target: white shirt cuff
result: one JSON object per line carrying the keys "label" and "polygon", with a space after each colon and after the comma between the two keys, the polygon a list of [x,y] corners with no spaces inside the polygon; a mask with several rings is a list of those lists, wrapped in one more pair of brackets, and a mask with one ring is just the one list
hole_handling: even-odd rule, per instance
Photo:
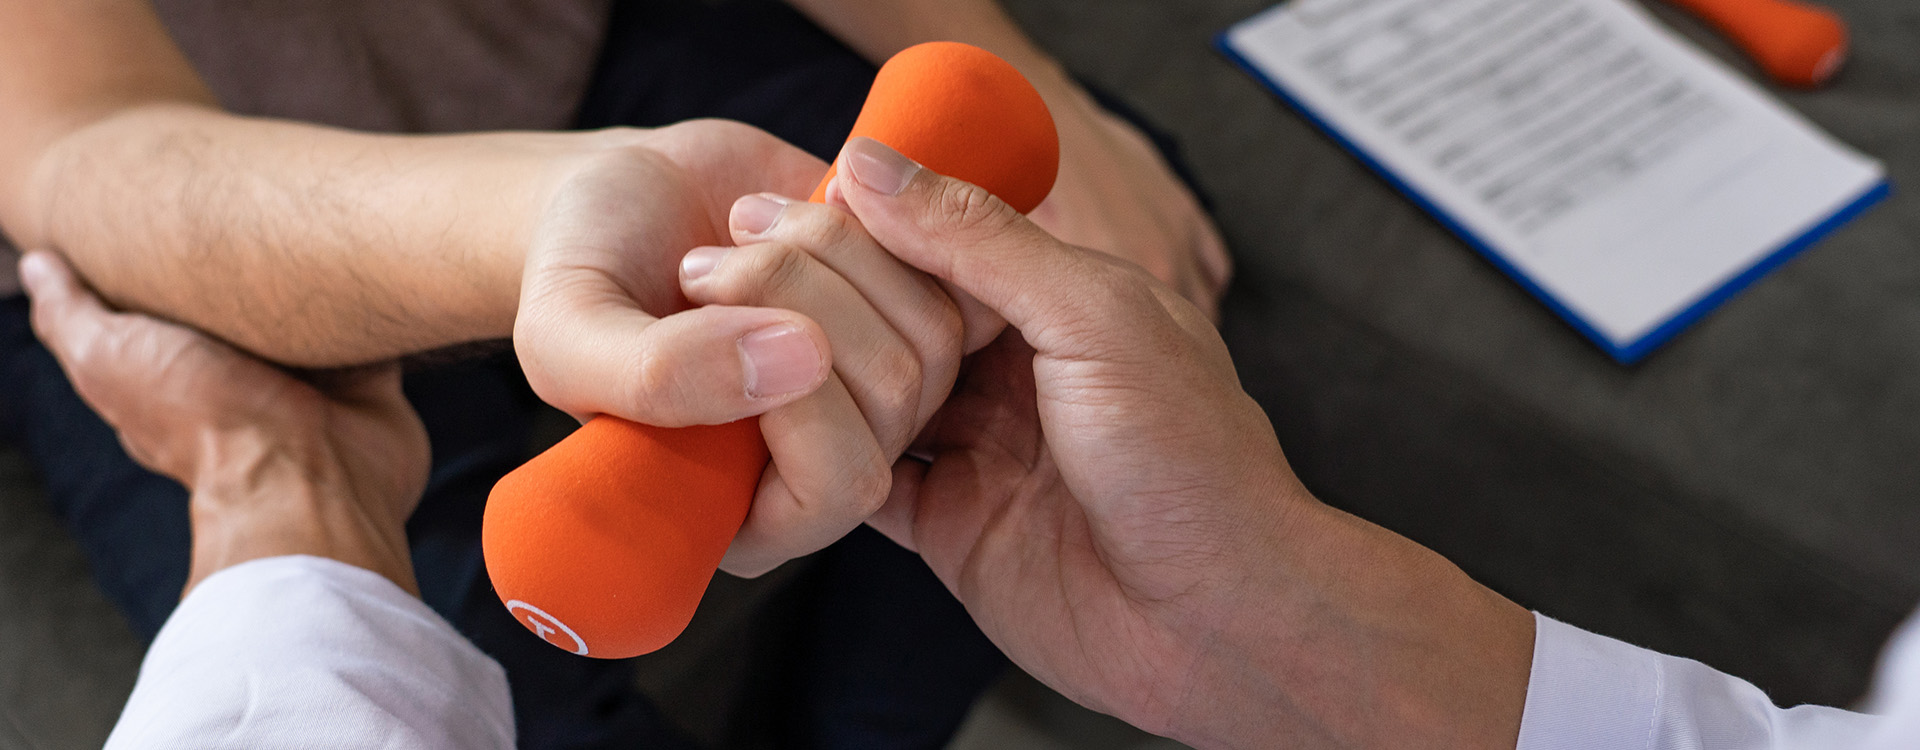
{"label": "white shirt cuff", "polygon": [[215,573],[195,587],[165,624],[144,661],[133,694],[108,743],[108,748],[281,748],[302,747],[511,748],[515,740],[510,698],[503,670],[422,603],[379,574],[328,559],[292,555],[252,561]]}
{"label": "white shirt cuff", "polygon": [[1875,725],[1874,718],[1833,708],[1806,706],[1780,710],[1756,687],[1694,661],[1665,655],[1593,634],[1536,614],[1536,642],[1518,750],[1770,750],[1774,748],[1857,748]]}

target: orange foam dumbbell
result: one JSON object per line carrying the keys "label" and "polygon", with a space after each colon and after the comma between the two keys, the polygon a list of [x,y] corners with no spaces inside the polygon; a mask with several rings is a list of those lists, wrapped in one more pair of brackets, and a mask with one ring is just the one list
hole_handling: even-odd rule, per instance
{"label": "orange foam dumbbell", "polygon": [[1848,30],[1844,22],[1829,9],[1795,0],[1669,0],[1674,4],[1693,13],[1728,36],[1774,80],[1780,84],[1802,88],[1813,88],[1825,83],[1844,64],[1848,50]]}
{"label": "orange foam dumbbell", "polygon": [[[658,650],[682,633],[744,519],[770,456],[755,419],[712,427],[661,429],[603,415],[500,481],[491,493],[483,524],[484,559],[497,594],[521,623],[555,646],[585,656],[620,659]],[[868,137],[888,145],[934,171],[980,185],[1025,213],[1037,206],[1050,192],[1058,170],[1059,140],[1043,98],[1014,67],[986,51],[958,43],[930,43],[903,51],[882,68],[850,137]],[[820,202],[834,174],[830,170],[813,197]]]}

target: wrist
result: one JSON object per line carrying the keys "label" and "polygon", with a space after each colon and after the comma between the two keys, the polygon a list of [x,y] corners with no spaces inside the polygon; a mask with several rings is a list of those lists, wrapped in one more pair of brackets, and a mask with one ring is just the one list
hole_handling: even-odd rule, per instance
{"label": "wrist", "polygon": [[1167,727],[1168,735],[1197,747],[1260,747],[1272,743],[1392,748],[1398,739],[1418,735],[1434,748],[1512,748],[1516,742],[1532,659],[1533,621],[1530,613],[1475,582],[1442,557],[1404,538],[1309,499],[1275,532],[1265,574],[1248,577],[1244,590],[1230,592],[1230,611],[1207,632],[1188,636],[1202,645],[1184,703]]}
{"label": "wrist", "polygon": [[620,143],[611,131],[589,131],[558,134],[512,133],[473,136],[491,140],[474,159],[486,165],[481,172],[454,177],[460,189],[477,198],[464,202],[464,218],[457,223],[466,228],[467,246],[480,250],[473,257],[482,268],[462,313],[465,333],[447,344],[511,338],[530,249],[550,207],[572,177]]}
{"label": "wrist", "polygon": [[189,510],[193,533],[188,590],[215,572],[252,560],[292,555],[307,555],[328,558],[380,573],[408,591],[418,594],[403,529],[404,519],[383,518],[367,512],[355,496],[356,489],[327,454],[329,448],[288,437],[297,431],[273,431],[266,425],[204,431],[200,438],[200,466],[192,478]]}

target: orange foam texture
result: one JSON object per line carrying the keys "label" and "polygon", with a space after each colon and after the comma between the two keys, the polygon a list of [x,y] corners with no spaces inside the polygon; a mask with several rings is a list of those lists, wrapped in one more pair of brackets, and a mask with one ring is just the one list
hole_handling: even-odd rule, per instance
{"label": "orange foam texture", "polygon": [[[984,50],[960,43],[938,42],[911,47],[891,59],[878,73],[866,103],[848,138],[866,137],[884,143],[935,172],[982,186],[1022,213],[1031,212],[1049,195],[1058,171],[1059,143],[1053,120],[1042,97],[1016,68]],[[836,175],[837,167],[831,168],[812,196],[813,202],[824,202],[827,188]]]}
{"label": "orange foam texture", "polygon": [[[770,456],[755,419],[711,427],[659,428],[602,415],[503,479],[493,488],[485,514],[482,538],[487,569],[497,594],[524,626],[553,645],[586,657],[623,658],[654,652],[683,632],[746,515]],[[851,136],[878,139],[934,171],[980,185],[1025,213],[1036,207],[1052,189],[1059,165],[1059,138],[1044,100],[1014,67],[992,54],[967,45],[939,41],[903,50],[882,68]],[[813,198],[820,202],[835,174],[830,169]]]}
{"label": "orange foam texture", "polygon": [[1844,22],[1829,9],[1793,0],[1670,0],[1675,4],[1690,11],[1728,36],[1777,83],[1798,88],[1813,88],[1824,84],[1844,63],[1848,51],[1849,33]]}

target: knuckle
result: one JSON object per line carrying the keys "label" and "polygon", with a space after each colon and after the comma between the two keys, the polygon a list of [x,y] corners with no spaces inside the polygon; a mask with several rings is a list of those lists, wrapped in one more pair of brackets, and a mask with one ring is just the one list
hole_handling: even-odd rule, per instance
{"label": "knuckle", "polygon": [[1006,228],[1017,214],[1008,206],[993,196],[984,188],[956,180],[947,179],[940,182],[933,200],[935,223],[929,230],[948,239],[957,237],[996,233]]}
{"label": "knuckle", "polygon": [[1174,259],[1163,256],[1150,257],[1147,263],[1141,264],[1150,276],[1165,283],[1177,283],[1181,279],[1183,268]]}
{"label": "knuckle", "polygon": [[885,505],[892,488],[892,471],[876,457],[863,466],[850,478],[847,486],[849,510],[859,518],[864,519],[876,513]]}
{"label": "knuckle", "polygon": [[768,156],[782,148],[792,148],[769,133],[747,124],[731,120],[707,118],[687,120],[653,130],[648,142],[649,147],[697,173],[707,173],[715,165]]}
{"label": "knuckle", "polygon": [[932,364],[934,369],[956,367],[963,354],[966,333],[964,317],[958,305],[942,293],[938,298],[941,303],[937,310],[931,312],[922,334],[918,339],[924,362]]}
{"label": "knuckle", "polygon": [[1144,351],[1155,347],[1146,343],[1158,340],[1177,327],[1155,292],[1156,283],[1140,269],[1112,264],[1099,264],[1084,269],[1086,283],[1069,296],[1067,303],[1072,315],[1063,315],[1053,330],[1062,340],[1074,342],[1075,348],[1103,350],[1102,359],[1116,356],[1123,350]]}
{"label": "knuckle", "polygon": [[549,334],[552,329],[547,323],[548,317],[544,312],[523,307],[521,314],[516,318],[513,340],[516,357],[531,389],[545,402],[561,409],[571,409],[575,407],[565,389],[565,380],[556,373],[553,363],[565,359],[565,353],[556,346],[557,341]]}
{"label": "knuckle", "polygon": [[585,135],[590,145],[601,148],[617,148],[635,145],[643,142],[647,132],[642,129],[624,126],[614,126],[591,131]]}
{"label": "knuckle", "polygon": [[637,185],[656,182],[684,185],[689,175],[686,166],[674,158],[671,149],[659,148],[657,134],[648,132],[619,131],[602,133],[596,137],[599,147],[565,182],[572,189],[563,193],[571,199],[555,205],[576,209],[598,208],[594,197],[629,194]]}
{"label": "knuckle", "polygon": [[518,358],[530,389],[544,402],[565,410],[571,406],[562,393],[559,381],[550,374],[547,369],[537,361],[523,354]]}
{"label": "knuckle", "polygon": [[724,265],[729,272],[723,274],[716,285],[720,304],[739,305],[756,305],[780,298],[798,286],[804,277],[811,258],[805,251],[789,243],[764,243],[735,249],[737,260],[731,259]]}
{"label": "knuckle", "polygon": [[1092,287],[1096,293],[1093,302],[1109,313],[1146,309],[1143,305],[1158,305],[1157,297],[1153,294],[1151,277],[1142,269],[1111,264],[1098,264],[1092,272]]}
{"label": "knuckle", "polygon": [[681,147],[686,142],[699,140],[705,137],[714,136],[723,138],[731,134],[729,130],[731,123],[722,120],[702,119],[688,119],[652,129],[649,147],[665,151],[672,151]]}
{"label": "knuckle", "polygon": [[737,121],[710,117],[685,120],[670,126],[666,129],[681,133],[714,135],[724,138],[765,138],[766,134],[757,128]]}
{"label": "knuckle", "polygon": [[70,366],[76,371],[84,373],[89,380],[96,379],[106,371],[114,369],[116,360],[120,359],[127,346],[126,338],[118,328],[88,326],[69,331],[65,345]]}
{"label": "knuckle", "polygon": [[798,215],[784,233],[786,238],[815,252],[829,250],[847,241],[850,234],[849,217],[839,210],[831,207],[805,204],[802,211],[793,211],[793,206],[788,209]]}
{"label": "knuckle", "polygon": [[79,333],[76,340],[70,341],[63,357],[75,389],[91,406],[104,413],[112,413],[138,399],[152,396],[154,388],[166,384],[166,362],[156,357],[139,357],[140,352],[131,351],[139,342],[129,335],[123,326],[109,324]]}
{"label": "knuckle", "polygon": [[679,426],[678,401],[683,395],[679,369],[668,365],[666,357],[656,356],[650,347],[642,346],[633,352],[629,370],[634,375],[629,379],[624,399],[630,414],[664,422],[675,422],[664,426]]}
{"label": "knuckle", "polygon": [[52,348],[66,363],[69,369],[77,374],[94,372],[103,357],[102,348],[98,335],[69,337]]}
{"label": "knuckle", "polygon": [[874,356],[863,374],[868,382],[877,412],[873,417],[877,423],[886,424],[912,420],[916,415],[922,389],[923,369],[919,358],[901,349],[890,349]]}
{"label": "knuckle", "polygon": [[1215,329],[1210,319],[1190,300],[1179,292],[1163,285],[1155,285],[1152,290],[1158,302],[1170,317],[1176,326],[1191,336],[1199,336],[1205,333],[1212,333]]}

